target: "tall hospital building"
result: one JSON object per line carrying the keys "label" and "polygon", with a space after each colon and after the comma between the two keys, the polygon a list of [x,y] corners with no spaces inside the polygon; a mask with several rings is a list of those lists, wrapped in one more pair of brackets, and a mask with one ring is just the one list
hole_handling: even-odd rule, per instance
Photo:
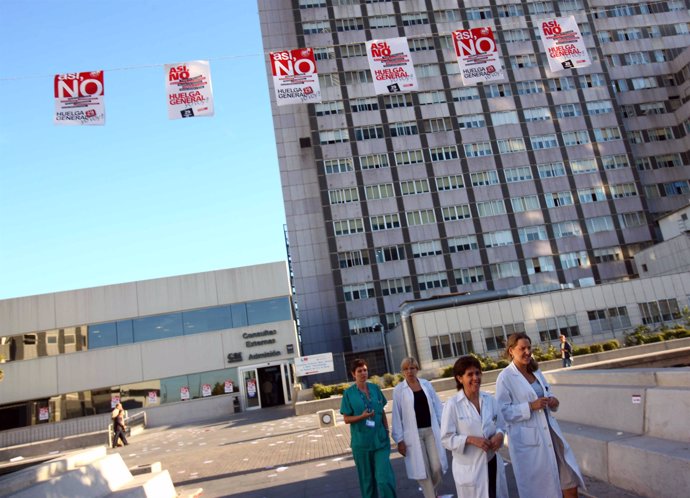
{"label": "tall hospital building", "polygon": [[[660,1],[578,0],[545,1],[357,0],[258,0],[265,51],[311,47],[315,50],[323,102],[279,107],[271,100],[289,238],[290,255],[300,316],[302,355],[331,351],[347,362],[354,355],[364,354],[382,372],[386,331],[398,325],[402,302],[446,294],[506,289],[528,284],[608,283],[638,276],[632,256],[658,239],[655,219],[687,204],[690,197],[690,49],[690,2],[679,0]],[[487,26],[493,28],[507,77],[496,84],[463,86],[451,38],[453,30]],[[366,40],[407,37],[420,87],[417,92],[376,96],[365,50]],[[593,60],[591,67],[550,72],[537,30],[543,18],[575,16]]]}

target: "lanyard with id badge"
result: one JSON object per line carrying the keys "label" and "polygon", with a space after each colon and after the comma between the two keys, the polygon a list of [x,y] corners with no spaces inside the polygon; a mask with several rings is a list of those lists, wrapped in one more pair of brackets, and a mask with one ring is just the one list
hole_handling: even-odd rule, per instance
{"label": "lanyard with id badge", "polygon": [[[373,407],[372,400],[367,398],[362,391],[358,391],[364,404],[367,412],[371,411],[375,413],[375,411]],[[366,426],[371,428],[375,428],[375,420],[371,419],[372,418],[367,418],[365,422]],[[371,393],[370,391],[370,397],[373,397]]]}

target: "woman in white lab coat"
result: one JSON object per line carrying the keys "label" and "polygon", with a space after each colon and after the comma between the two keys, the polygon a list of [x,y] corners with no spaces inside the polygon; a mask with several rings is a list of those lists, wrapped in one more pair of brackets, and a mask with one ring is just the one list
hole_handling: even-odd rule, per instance
{"label": "woman in white lab coat", "polygon": [[573,498],[578,497],[578,486],[585,487],[575,456],[565,439],[556,420],[550,413],[557,410],[559,403],[558,399],[551,394],[549,386],[531,355],[531,339],[524,333],[518,333],[510,336],[507,343],[507,356],[512,359],[511,364],[500,373],[497,380],[496,395],[502,413],[508,427],[509,450],[520,497]]}
{"label": "woman in white lab coat", "polygon": [[399,452],[404,458],[408,478],[418,481],[426,498],[436,498],[436,489],[442,480],[442,476],[447,470],[447,461],[445,449],[441,446],[440,427],[442,404],[431,383],[416,376],[420,366],[415,358],[409,357],[402,360],[401,369],[405,379],[396,386],[393,392],[392,436],[397,445]]}
{"label": "woman in white lab coat", "polygon": [[441,429],[443,446],[452,452],[453,460],[452,464],[453,474],[459,498],[508,498],[508,491],[503,462],[500,456],[495,452],[502,446],[505,430],[502,417],[496,401],[489,393],[480,391],[481,383],[481,365],[475,357],[463,356],[456,361],[453,368],[458,393],[446,402],[442,416]]}

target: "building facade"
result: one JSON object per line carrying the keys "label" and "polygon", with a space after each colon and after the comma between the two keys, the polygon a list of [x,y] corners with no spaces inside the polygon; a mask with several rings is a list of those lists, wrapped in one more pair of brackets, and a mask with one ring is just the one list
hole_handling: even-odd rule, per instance
{"label": "building facade", "polygon": [[[613,0],[522,1],[386,0],[258,0],[265,52],[310,47],[315,51],[323,102],[315,104],[278,107],[271,98],[304,355],[328,351],[342,354],[344,366],[352,356],[367,356],[375,371],[384,371],[386,331],[398,325],[400,303],[435,295],[511,288],[527,284],[610,282],[637,276],[633,255],[657,239],[653,219],[686,204],[690,189],[689,119],[690,7],[686,1],[620,2]],[[493,28],[507,75],[501,83],[463,87],[451,39],[452,30],[485,26]],[[407,36],[420,87],[415,93],[375,95],[365,49],[366,40]],[[575,15],[593,61],[590,67],[551,73],[536,29],[543,18]]]}
{"label": "building facade", "polygon": [[191,399],[223,394],[237,395],[243,410],[290,403],[294,378],[294,359],[299,352],[287,263],[280,262],[253,266],[4,300],[0,301],[0,353],[4,378],[0,384],[0,430],[26,426],[109,412],[118,400],[127,409],[152,407]]}

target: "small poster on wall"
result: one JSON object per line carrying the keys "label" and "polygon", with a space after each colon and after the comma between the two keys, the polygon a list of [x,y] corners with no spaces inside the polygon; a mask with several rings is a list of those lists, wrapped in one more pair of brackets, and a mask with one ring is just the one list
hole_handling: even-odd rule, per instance
{"label": "small poster on wall", "polygon": [[208,397],[212,395],[212,386],[209,384],[203,384],[202,387],[202,397]]}
{"label": "small poster on wall", "polygon": [[247,397],[250,398],[255,398],[257,395],[257,390],[256,379],[249,379],[246,384],[247,390]]}
{"label": "small poster on wall", "polygon": [[156,391],[149,391],[147,396],[147,400],[148,404],[154,404],[158,403],[158,395]]}
{"label": "small poster on wall", "polygon": [[42,421],[48,421],[50,416],[49,407],[40,407],[39,410],[39,420]]}
{"label": "small poster on wall", "polygon": [[111,398],[111,409],[114,409],[121,401],[120,395],[119,394],[117,395],[112,395]]}
{"label": "small poster on wall", "polygon": [[224,387],[224,392],[227,393],[232,393],[234,390],[234,384],[232,380],[225,380]]}
{"label": "small poster on wall", "polygon": [[188,400],[190,399],[190,395],[188,386],[182,386],[180,389],[180,399],[183,400]]}

